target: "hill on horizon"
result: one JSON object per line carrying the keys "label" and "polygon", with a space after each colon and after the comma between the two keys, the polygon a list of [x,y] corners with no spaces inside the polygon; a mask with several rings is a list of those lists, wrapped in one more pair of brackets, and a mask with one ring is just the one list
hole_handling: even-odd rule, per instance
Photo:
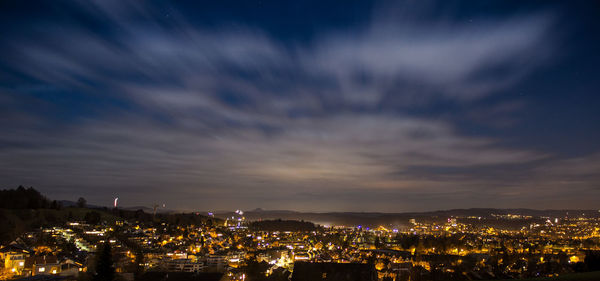
{"label": "hill on horizon", "polygon": [[[373,212],[304,212],[285,210],[266,210],[259,208],[253,210],[244,212],[246,219],[251,221],[262,220],[273,220],[277,219],[288,220],[302,220],[311,222],[322,225],[335,225],[356,226],[360,225],[368,227],[385,226],[391,226],[400,228],[410,226],[409,219],[415,219],[420,222],[429,222],[434,221],[443,222],[452,217],[459,218],[459,220],[469,220],[470,223],[484,223],[492,226],[501,224],[513,228],[519,228],[532,222],[543,222],[542,217],[554,218],[575,217],[580,217],[584,215],[592,218],[596,218],[600,217],[600,212],[593,210],[540,210],[520,208],[518,209],[505,209],[483,208],[460,209],[444,210],[424,212],[411,212],[395,213]],[[510,214],[525,216],[532,218],[514,219],[509,221],[505,220],[499,220],[498,215],[507,215]],[[235,216],[235,212],[217,212],[214,217],[225,218]],[[471,220],[466,218],[471,216]]]}

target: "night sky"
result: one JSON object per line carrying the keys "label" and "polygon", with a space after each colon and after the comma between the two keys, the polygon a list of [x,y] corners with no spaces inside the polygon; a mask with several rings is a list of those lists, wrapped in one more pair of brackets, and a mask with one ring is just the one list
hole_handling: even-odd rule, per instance
{"label": "night sky", "polygon": [[113,0],[83,1],[39,1],[3,0],[0,7],[0,189],[31,185],[52,199],[75,200],[82,195],[92,204],[110,205],[115,196],[125,206],[165,203],[168,208],[181,210],[284,209],[307,211],[374,211],[397,212],[479,207],[557,209],[600,209],[600,1],[410,1],[404,2],[336,1],[135,1]]}

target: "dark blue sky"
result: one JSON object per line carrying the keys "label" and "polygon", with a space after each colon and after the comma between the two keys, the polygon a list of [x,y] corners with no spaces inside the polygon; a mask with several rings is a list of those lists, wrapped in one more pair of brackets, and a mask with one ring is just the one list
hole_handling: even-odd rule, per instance
{"label": "dark blue sky", "polygon": [[596,1],[414,1],[398,2],[342,1],[96,1],[1,1],[0,10],[0,187],[11,188],[21,185],[34,186],[53,199],[75,199],[81,195],[96,204],[109,204],[116,195],[124,205],[148,205],[161,201],[174,209],[199,210],[264,208],[324,211],[414,211],[472,207],[585,208],[596,209],[600,192],[600,106],[598,70],[600,63],[600,4]]}

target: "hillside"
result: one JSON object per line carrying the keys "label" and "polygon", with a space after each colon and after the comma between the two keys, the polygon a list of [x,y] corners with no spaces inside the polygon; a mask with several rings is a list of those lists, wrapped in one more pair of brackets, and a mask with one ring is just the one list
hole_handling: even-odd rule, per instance
{"label": "hillside", "polygon": [[219,219],[210,218],[196,213],[158,213],[154,215],[141,209],[134,210],[124,209],[110,209],[106,207],[88,206],[81,208],[73,204],[65,204],[70,207],[65,207],[61,203],[66,201],[51,201],[34,189],[20,186],[16,189],[0,190],[0,229],[0,244],[12,241],[20,235],[43,227],[54,226],[61,226],[70,221],[83,221],[94,225],[103,222],[111,224],[118,220],[136,221],[150,223],[159,223],[166,222],[180,224],[196,225],[208,222],[220,223]]}
{"label": "hillside", "polygon": [[11,241],[23,233],[37,229],[41,227],[62,225],[69,221],[85,221],[86,215],[92,212],[99,213],[101,221],[114,221],[119,218],[106,211],[83,208],[63,208],[61,209],[0,209],[0,219],[3,223],[0,224],[0,243]]}
{"label": "hillside", "polygon": [[[459,217],[473,225],[484,224],[489,226],[518,229],[531,223],[536,222],[542,222],[541,217],[551,217],[555,218],[572,217],[579,217],[584,215],[587,217],[600,217],[600,213],[596,210],[544,210],[522,209],[508,209],[474,208],[472,209],[460,209],[425,212],[388,213],[372,212],[300,212],[285,210],[267,210],[257,209],[244,212],[244,215],[249,221],[283,219],[281,220],[302,220],[311,222],[322,225],[338,225],[355,226],[360,225],[370,227],[376,227],[381,225],[399,227],[410,226],[409,220],[414,218],[419,222],[445,221],[450,217]],[[508,214],[516,214],[524,216],[530,216],[533,218],[528,218],[505,220],[499,219],[497,215],[506,215]],[[236,215],[232,212],[219,212],[215,214],[217,217],[224,218]],[[466,217],[480,217],[480,219],[466,219]]]}

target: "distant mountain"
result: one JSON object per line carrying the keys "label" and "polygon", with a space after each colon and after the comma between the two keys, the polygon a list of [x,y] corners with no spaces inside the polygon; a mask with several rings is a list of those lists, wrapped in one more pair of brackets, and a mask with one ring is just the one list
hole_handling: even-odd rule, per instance
{"label": "distant mountain", "polygon": [[[134,206],[130,207],[118,207],[125,210],[136,211],[141,209],[142,210],[147,213],[153,213],[154,211],[154,209],[149,207],[143,206]],[[180,213],[179,211],[163,208],[157,208],[156,212],[159,213],[165,214]]]}
{"label": "distant mountain", "polygon": [[[445,210],[426,212],[387,213],[375,212],[326,212],[322,213],[312,212],[300,212],[285,210],[264,210],[259,208],[244,213],[246,219],[252,221],[281,219],[284,220],[303,220],[322,225],[335,225],[375,227],[380,225],[401,228],[410,226],[409,220],[414,219],[419,222],[430,222],[434,221],[443,222],[452,217],[457,217],[461,220],[470,220],[466,217],[471,217],[482,218],[475,221],[468,221],[475,224],[479,222],[491,226],[501,224],[505,226],[512,223],[516,227],[521,227],[534,221],[536,222],[546,220],[542,217],[553,218],[576,217],[582,216],[600,218],[600,212],[597,210],[544,210],[522,209],[500,209],[484,208],[462,209]],[[531,216],[531,219],[515,219],[508,222],[504,220],[499,221],[498,215],[506,215],[508,214],[527,216]],[[219,218],[225,218],[238,215],[233,212],[218,212],[214,215]]]}

